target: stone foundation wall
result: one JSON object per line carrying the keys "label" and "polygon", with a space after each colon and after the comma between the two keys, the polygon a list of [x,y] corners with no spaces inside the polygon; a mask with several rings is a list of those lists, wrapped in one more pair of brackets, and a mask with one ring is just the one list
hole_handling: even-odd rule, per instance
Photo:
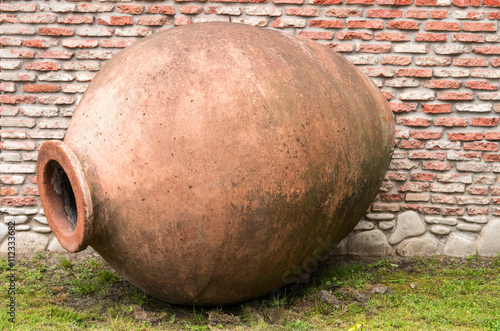
{"label": "stone foundation wall", "polygon": [[8,222],[17,223],[17,249],[55,250],[61,249],[48,227],[39,203],[35,171],[37,151],[43,141],[63,138],[71,116],[88,84],[106,61],[123,48],[159,30],[207,21],[229,21],[274,29],[312,39],[343,54],[379,86],[389,101],[395,114],[397,136],[394,158],[378,197],[356,229],[337,249],[337,253],[377,255],[445,254],[463,256],[477,252],[482,255],[496,255],[500,250],[500,199],[500,165],[498,116],[500,112],[499,94],[500,65],[499,0],[213,0],[209,1],[95,0],[50,0],[42,1],[2,0],[0,7],[0,103],[1,124],[0,163],[0,253],[7,250]]}

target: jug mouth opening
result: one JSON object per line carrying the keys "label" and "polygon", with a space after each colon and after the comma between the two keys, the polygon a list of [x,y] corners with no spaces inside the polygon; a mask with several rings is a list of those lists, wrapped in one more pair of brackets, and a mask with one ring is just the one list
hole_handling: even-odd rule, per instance
{"label": "jug mouth opening", "polygon": [[90,243],[93,225],[93,211],[90,192],[79,160],[69,147],[60,141],[50,141],[43,144],[40,149],[37,164],[37,177],[41,202],[50,227],[61,245],[70,252],[77,252],[86,248]]}

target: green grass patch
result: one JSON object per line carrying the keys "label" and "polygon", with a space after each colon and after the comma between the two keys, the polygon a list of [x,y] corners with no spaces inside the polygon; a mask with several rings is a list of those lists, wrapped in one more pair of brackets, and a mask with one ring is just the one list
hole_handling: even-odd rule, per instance
{"label": "green grass patch", "polygon": [[0,330],[193,330],[462,330],[500,330],[500,257],[484,258],[474,255],[462,259],[438,257],[403,259],[364,260],[344,257],[333,258],[322,266],[309,280],[297,289],[284,288],[276,294],[237,305],[213,308],[176,306],[161,302],[142,292],[123,279],[98,257],[73,260],[64,255],[38,254],[34,258],[20,260],[14,271],[16,275],[16,323],[12,324],[5,308],[10,296],[8,292],[10,271],[6,259],[0,257]]}

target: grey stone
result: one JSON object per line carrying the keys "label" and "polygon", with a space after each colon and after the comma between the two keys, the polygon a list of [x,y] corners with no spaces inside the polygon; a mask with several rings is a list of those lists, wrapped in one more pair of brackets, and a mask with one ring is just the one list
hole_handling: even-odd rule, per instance
{"label": "grey stone", "polygon": [[1,223],[0,224],[0,242],[1,242],[7,237],[8,233],[8,226]]}
{"label": "grey stone", "polygon": [[43,209],[40,209],[39,213],[42,215],[45,215],[45,213]]}
{"label": "grey stone", "polygon": [[436,235],[442,236],[447,235],[451,232],[450,228],[448,226],[440,225],[434,225],[430,227],[430,232]]}
{"label": "grey stone", "polygon": [[387,239],[383,232],[379,230],[371,230],[369,231],[363,231],[356,234],[350,237],[347,246],[347,252],[352,255],[369,256],[385,256],[394,254],[392,247],[388,244]]}
{"label": "grey stone", "polygon": [[27,222],[28,221],[28,217],[26,216],[5,216],[4,219],[4,223],[8,224],[9,223],[11,222],[15,224],[22,224]]}
{"label": "grey stone", "polygon": [[439,224],[448,225],[452,226],[457,224],[458,223],[456,218],[449,218],[431,217],[426,217],[425,220],[426,223],[431,224]]}
{"label": "grey stone", "polygon": [[396,251],[398,255],[406,257],[415,256],[428,256],[432,255],[441,254],[443,245],[439,240],[431,236],[425,236],[423,237],[406,239],[402,243],[397,246]]}
{"label": "grey stone", "polygon": [[[16,256],[21,257],[20,255],[25,254],[29,254],[34,252],[43,251],[47,245],[48,241],[47,237],[43,235],[30,232],[23,232],[25,231],[16,233],[15,247],[16,249]],[[0,247],[0,254],[7,254],[7,248],[8,246],[5,240]]]}
{"label": "grey stone", "polygon": [[383,222],[379,222],[378,225],[379,229],[384,230],[388,230],[394,227],[394,221],[381,221]]}
{"label": "grey stone", "polygon": [[62,253],[67,253],[68,251],[61,246],[56,237],[54,237],[50,242],[48,246],[47,245],[47,250],[51,252]]}
{"label": "grey stone", "polygon": [[34,219],[34,220],[42,224],[48,225],[48,223],[46,217],[38,216],[32,218]]}
{"label": "grey stone", "polygon": [[370,290],[372,294],[384,294],[388,292],[388,288],[385,286],[381,284],[375,284],[373,285],[372,285]]}
{"label": "grey stone", "polygon": [[18,208],[7,207],[3,208],[0,208],[0,212],[3,213],[5,213],[11,215],[31,215],[36,214],[38,213],[38,209],[26,208]]}
{"label": "grey stone", "polygon": [[52,231],[50,227],[46,226],[35,226],[34,228],[33,226],[33,231],[40,233],[51,233]]}
{"label": "grey stone", "polygon": [[411,237],[418,236],[425,233],[426,230],[424,222],[422,221],[417,213],[413,211],[407,211],[400,214],[397,219],[395,231],[392,234],[389,239],[389,243],[393,245],[397,244],[406,238]]}
{"label": "grey stone", "polygon": [[488,222],[488,218],[484,216],[471,217],[465,216],[460,217],[460,219],[467,222],[476,223],[485,224]]}
{"label": "grey stone", "polygon": [[460,257],[464,257],[475,253],[475,241],[461,236],[453,232],[449,237],[444,247],[443,252],[446,255]]}
{"label": "grey stone", "polygon": [[480,238],[478,241],[477,250],[479,255],[484,256],[497,256],[500,252],[500,242],[499,238],[500,230],[500,218],[496,218],[490,220],[488,224],[483,227]]}
{"label": "grey stone", "polygon": [[21,225],[16,225],[15,228],[16,231],[28,231],[32,228],[28,225],[24,225],[25,224]]}
{"label": "grey stone", "polygon": [[354,229],[355,230],[371,230],[375,228],[374,224],[372,222],[366,221],[360,221],[356,226]]}
{"label": "grey stone", "polygon": [[395,215],[387,213],[380,214],[372,213],[368,213],[370,214],[366,214],[365,217],[366,218],[370,220],[376,220],[380,221],[385,220],[391,220],[395,218]]}
{"label": "grey stone", "polygon": [[483,229],[482,228],[480,225],[476,224],[461,223],[457,225],[457,229],[461,231],[474,232],[479,232]]}
{"label": "grey stone", "polygon": [[320,290],[322,291],[319,291],[317,296],[323,301],[333,306],[338,306],[342,303],[336,297],[329,292],[325,290]]}
{"label": "grey stone", "polygon": [[343,255],[347,253],[347,238],[344,238],[333,250],[330,254],[331,255]]}

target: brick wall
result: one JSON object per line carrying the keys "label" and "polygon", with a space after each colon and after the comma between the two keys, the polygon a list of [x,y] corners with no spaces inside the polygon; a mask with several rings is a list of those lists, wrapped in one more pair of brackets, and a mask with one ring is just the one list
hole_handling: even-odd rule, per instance
{"label": "brick wall", "polygon": [[[343,54],[378,85],[389,100],[396,117],[397,137],[394,158],[377,199],[356,229],[338,248],[338,252],[390,254],[439,253],[462,255],[473,253],[494,254],[500,250],[496,237],[500,236],[500,163],[498,118],[500,113],[499,92],[500,67],[499,0],[214,0],[210,1],[82,0],[14,1],[2,0],[0,6],[0,60],[1,189],[0,206],[4,222],[18,221],[18,238],[26,247],[58,249],[40,208],[35,175],[37,150],[45,140],[63,138],[73,111],[86,87],[103,64],[121,49],[150,34],[179,25],[210,21],[231,21],[279,30],[315,40]],[[6,251],[6,226],[0,222],[0,251]]]}

